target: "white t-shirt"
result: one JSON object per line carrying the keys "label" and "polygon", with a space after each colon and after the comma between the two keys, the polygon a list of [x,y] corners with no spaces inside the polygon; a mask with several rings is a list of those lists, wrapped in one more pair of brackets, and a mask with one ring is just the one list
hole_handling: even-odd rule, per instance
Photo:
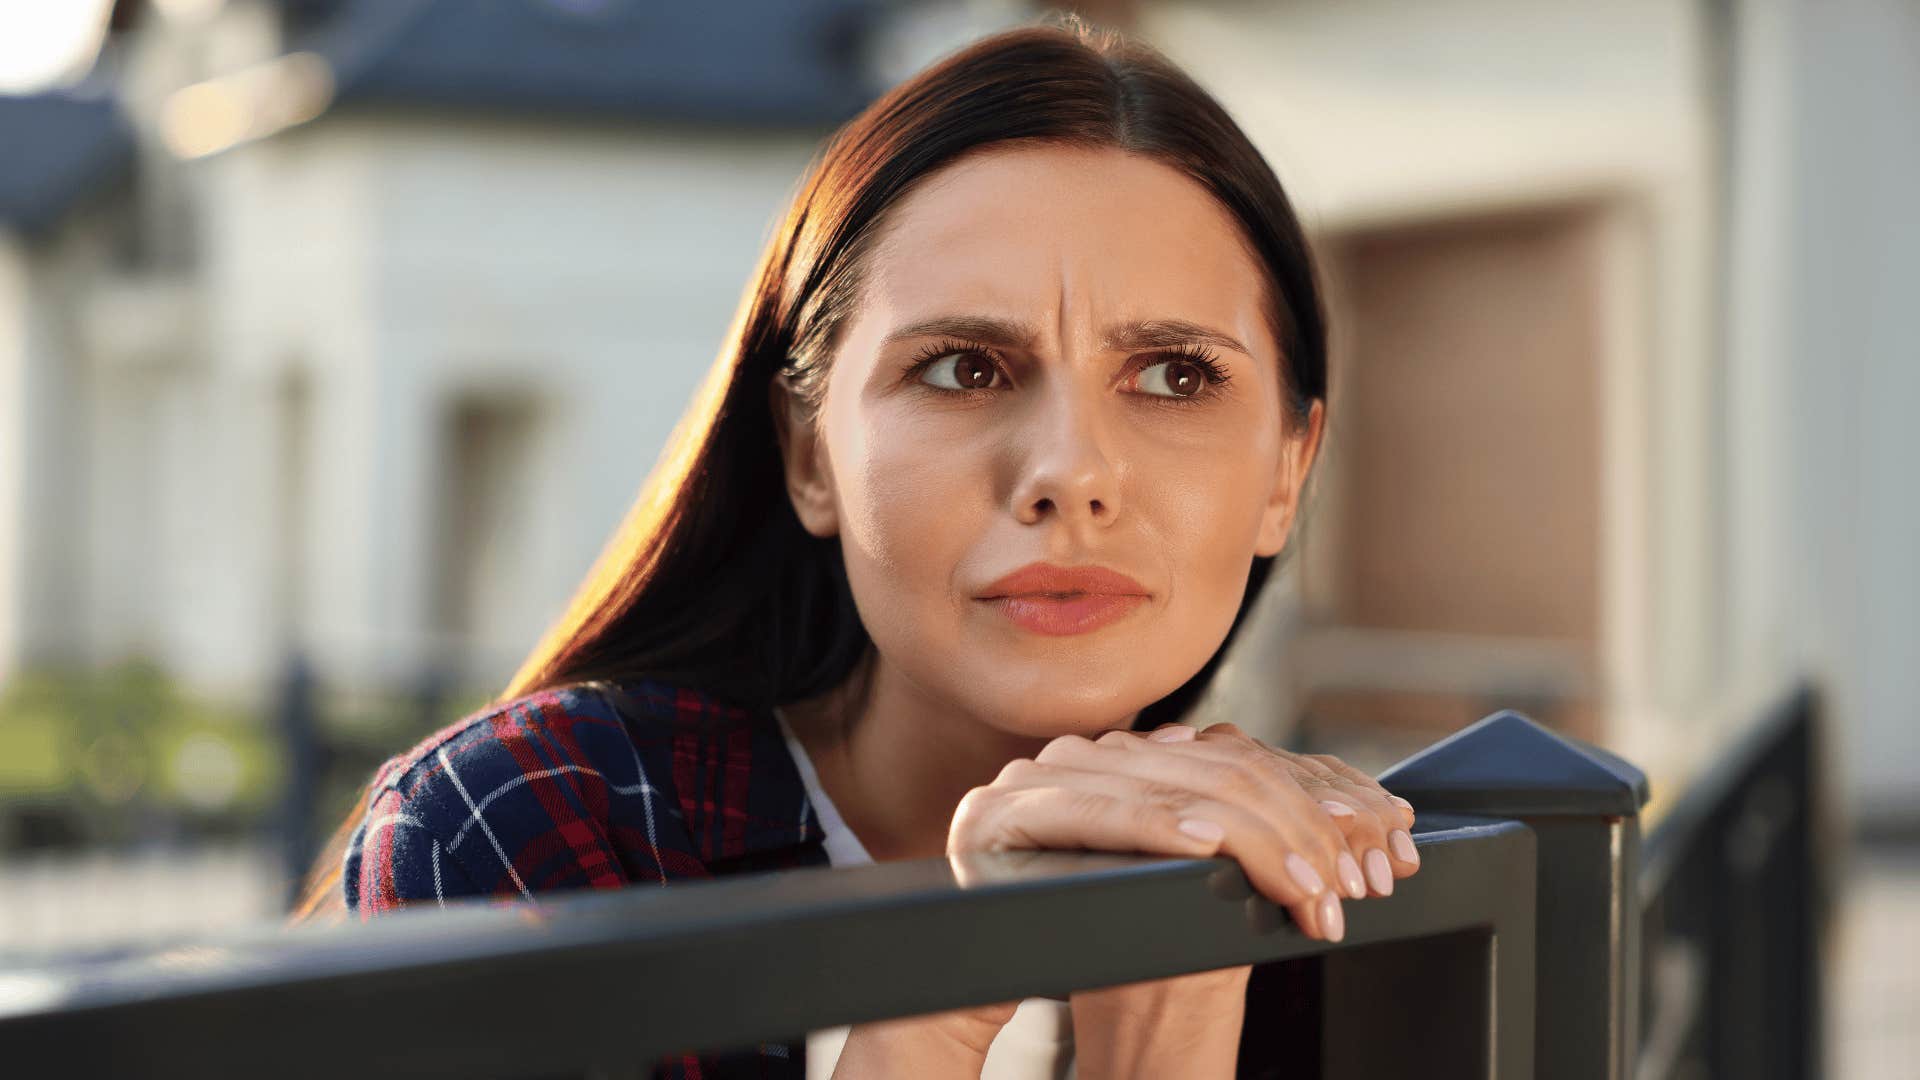
{"label": "white t-shirt", "polygon": [[[981,1073],[982,1080],[1074,1080],[1072,1015],[1068,1002],[1042,997],[1023,998],[1013,1017],[994,1039]],[[824,848],[831,866],[840,867],[872,864],[872,858],[854,833],[849,829],[820,784],[817,772],[784,716],[776,708],[775,715],[824,835]],[[809,1032],[806,1042],[807,1080],[829,1080],[851,1028],[841,1026]]]}

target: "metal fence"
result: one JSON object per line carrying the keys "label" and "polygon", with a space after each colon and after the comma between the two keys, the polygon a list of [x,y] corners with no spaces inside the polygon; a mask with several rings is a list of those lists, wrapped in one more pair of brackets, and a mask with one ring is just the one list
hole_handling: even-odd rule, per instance
{"label": "metal fence", "polygon": [[1645,940],[1640,1080],[1718,1077],[1764,1080],[1818,1076],[1824,1054],[1818,945],[1832,905],[1818,870],[1823,862],[1816,849],[1821,796],[1818,706],[1812,691],[1803,689],[1764,718],[1683,795],[1647,840],[1640,892]]}
{"label": "metal fence", "polygon": [[[1422,870],[1385,897],[1352,906],[1341,944],[1307,939],[1227,861],[1041,851],[779,873],[657,888],[574,894],[535,906],[470,902],[446,911],[404,911],[355,927],[258,931],[171,949],[69,960],[0,975],[0,1059],[30,1075],[277,1076],[642,1076],[662,1055],[794,1040],[813,1029],[1253,963],[1239,1069],[1242,1077],[1610,1077],[1812,1075],[1818,1041],[1809,964],[1815,926],[1806,820],[1814,774],[1806,752],[1814,711],[1803,694],[1690,793],[1643,848],[1638,829],[1647,781],[1631,764],[1507,713],[1496,714],[1404,761],[1381,779],[1418,806]],[[1725,1049],[1757,1024],[1775,1025],[1762,1067]],[[1751,915],[1755,883],[1803,897]],[[1738,854],[1740,866],[1698,857],[1701,851]]]}

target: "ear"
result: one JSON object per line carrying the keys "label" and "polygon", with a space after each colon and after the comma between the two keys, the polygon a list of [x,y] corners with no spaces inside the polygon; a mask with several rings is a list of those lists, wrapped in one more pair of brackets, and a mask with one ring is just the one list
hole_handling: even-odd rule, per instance
{"label": "ear", "polygon": [[838,535],[837,500],[830,467],[812,417],[785,374],[775,375],[769,386],[769,407],[782,458],[787,491],[799,521],[809,534],[823,538]]}
{"label": "ear", "polygon": [[1318,453],[1323,432],[1324,401],[1316,399],[1312,404],[1305,424],[1299,429],[1285,436],[1272,490],[1262,516],[1255,553],[1261,556],[1275,556],[1283,550],[1296,517],[1304,486]]}

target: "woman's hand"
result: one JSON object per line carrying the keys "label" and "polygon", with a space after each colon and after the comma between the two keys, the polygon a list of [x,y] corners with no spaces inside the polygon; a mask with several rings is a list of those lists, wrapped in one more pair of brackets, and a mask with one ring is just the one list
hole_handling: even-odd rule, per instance
{"label": "woman's hand", "polygon": [[[1096,739],[1067,735],[1052,741],[1034,758],[1011,761],[991,784],[970,791],[957,809],[949,833],[948,853],[1029,848],[1076,848],[1195,856],[1225,854],[1236,858],[1256,889],[1288,910],[1305,933],[1337,942],[1345,933],[1339,891],[1354,899],[1391,893],[1394,879],[1414,874],[1420,862],[1410,838],[1413,808],[1361,772],[1330,755],[1300,755],[1268,747],[1231,724],[1216,724],[1201,732],[1173,723],[1148,734],[1111,730]],[[1072,995],[1078,1073],[1091,1077],[1234,1074],[1250,965],[1076,993]]]}
{"label": "woman's hand", "polygon": [[1414,811],[1363,773],[1328,755],[1300,755],[1269,747],[1225,722],[1200,731],[1170,723],[1149,734],[1113,730],[1091,740],[1074,734],[1053,739],[1034,758],[1011,761],[991,784],[968,791],[951,820],[948,853],[1044,847],[1194,856],[1229,855],[1238,861],[1255,889],[1289,911],[1304,933],[1336,942],[1345,935],[1339,892],[1353,899],[1391,893],[1395,879],[1413,874],[1420,863],[1409,833]]}

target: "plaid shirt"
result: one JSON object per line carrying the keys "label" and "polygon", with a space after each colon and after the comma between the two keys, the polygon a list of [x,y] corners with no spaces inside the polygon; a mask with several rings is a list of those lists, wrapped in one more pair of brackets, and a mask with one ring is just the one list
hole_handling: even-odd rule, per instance
{"label": "plaid shirt", "polygon": [[[409,906],[477,896],[536,903],[535,894],[582,888],[605,888],[826,864],[822,832],[780,731],[770,716],[755,716],[687,689],[649,682],[595,682],[540,692],[488,707],[435,733],[380,767],[372,778],[368,811],[351,836],[343,871],[346,906],[364,919]],[[792,1041],[734,1053],[678,1056],[656,1064],[655,1078],[804,1077],[804,1035]]]}

